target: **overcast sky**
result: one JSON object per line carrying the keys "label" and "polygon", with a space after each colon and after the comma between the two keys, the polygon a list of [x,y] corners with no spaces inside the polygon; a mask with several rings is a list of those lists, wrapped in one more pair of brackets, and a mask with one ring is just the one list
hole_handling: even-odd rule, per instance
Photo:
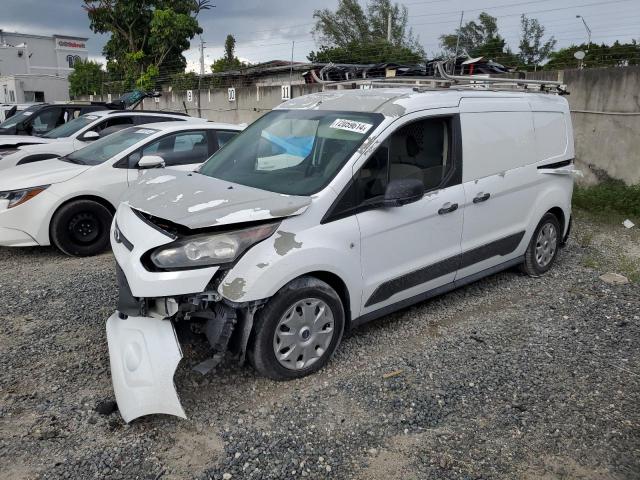
{"label": "overcast sky", "polygon": [[[522,13],[539,20],[546,27],[548,35],[555,35],[559,47],[586,41],[586,31],[577,14],[582,15],[591,29],[593,42],[629,41],[633,38],[640,39],[640,0],[528,0],[407,0],[403,3],[409,8],[409,23],[429,55],[439,52],[439,35],[455,31],[460,19],[460,11],[464,10],[465,21],[475,18],[483,10],[498,18],[499,30],[513,50],[517,50],[519,33],[519,18]],[[311,32],[313,24],[313,10],[321,8],[335,8],[338,0],[213,0],[217,7],[201,13],[199,20],[204,30],[203,38],[206,43],[205,58],[206,66],[222,55],[224,39],[229,32],[237,38],[236,55],[253,63],[276,59],[290,59],[292,44],[295,40],[294,60],[304,61],[308,52],[316,47]],[[92,58],[104,61],[100,54],[108,36],[92,34],[81,0],[0,0],[0,30],[47,35],[60,34],[89,37],[88,47]],[[192,49],[185,53],[191,67],[195,67],[199,59],[197,39],[192,42]]]}

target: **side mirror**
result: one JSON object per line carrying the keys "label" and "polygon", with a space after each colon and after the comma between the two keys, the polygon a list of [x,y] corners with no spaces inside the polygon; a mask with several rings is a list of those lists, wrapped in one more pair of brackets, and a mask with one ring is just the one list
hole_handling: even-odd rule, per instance
{"label": "side mirror", "polygon": [[385,207],[397,207],[418,201],[424,196],[424,185],[422,181],[416,179],[409,178],[403,179],[392,180],[387,186],[382,204]]}
{"label": "side mirror", "polygon": [[139,169],[165,168],[165,162],[163,158],[159,156],[155,155],[146,155],[141,158],[137,165]]}
{"label": "side mirror", "polygon": [[100,138],[100,134],[94,131],[89,131],[85,132],[82,138],[82,140],[87,141],[92,141],[97,139]]}

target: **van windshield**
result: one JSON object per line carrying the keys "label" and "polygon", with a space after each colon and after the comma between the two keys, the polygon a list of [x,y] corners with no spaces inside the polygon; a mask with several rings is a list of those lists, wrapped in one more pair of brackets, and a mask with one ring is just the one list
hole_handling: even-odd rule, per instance
{"label": "van windshield", "polygon": [[89,145],[66,156],[61,158],[61,160],[84,165],[98,165],[110,159],[137,143],[158,132],[158,129],[132,127],[120,131],[95,141]]}
{"label": "van windshield", "polygon": [[340,170],[346,162],[383,119],[383,115],[372,113],[301,110],[275,110],[263,116],[219,150],[198,170],[200,174],[252,187],[284,194],[297,195],[310,195],[324,188]]}

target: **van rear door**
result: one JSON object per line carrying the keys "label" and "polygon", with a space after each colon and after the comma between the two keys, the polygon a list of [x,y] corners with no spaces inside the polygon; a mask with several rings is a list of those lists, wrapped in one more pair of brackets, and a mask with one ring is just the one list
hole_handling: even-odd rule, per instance
{"label": "van rear door", "polygon": [[524,98],[463,98],[460,109],[463,155],[463,186],[465,194],[465,214],[463,227],[461,264],[456,276],[457,280],[508,262],[521,256],[526,248],[526,233],[530,210],[534,207],[538,177],[535,170],[536,150],[533,120],[530,105]]}

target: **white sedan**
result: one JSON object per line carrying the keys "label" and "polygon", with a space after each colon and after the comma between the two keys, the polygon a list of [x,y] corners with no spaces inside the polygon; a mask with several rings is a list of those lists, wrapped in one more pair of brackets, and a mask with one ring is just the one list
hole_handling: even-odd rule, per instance
{"label": "white sedan", "polygon": [[52,244],[68,255],[85,256],[97,254],[108,247],[110,225],[120,198],[129,188],[135,186],[144,169],[165,166],[170,169],[193,170],[242,130],[242,126],[218,123],[166,122],[128,128],[112,134],[64,157],[21,165],[3,171],[0,177],[0,246],[44,246]]}

